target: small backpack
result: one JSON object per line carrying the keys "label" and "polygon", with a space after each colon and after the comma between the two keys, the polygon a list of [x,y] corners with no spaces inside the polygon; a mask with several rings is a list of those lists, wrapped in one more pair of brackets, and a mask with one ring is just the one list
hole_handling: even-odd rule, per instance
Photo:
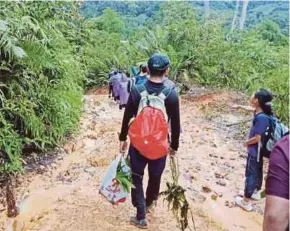
{"label": "small backpack", "polygon": [[288,127],[283,124],[278,118],[274,116],[270,116],[269,119],[270,123],[266,131],[262,137],[261,144],[261,152],[264,157],[269,158],[275,144],[278,141],[289,131]]}
{"label": "small backpack", "polygon": [[165,100],[171,92],[171,88],[167,86],[162,90],[160,94],[149,94],[146,89],[144,85],[135,86],[141,96],[137,115],[131,123],[129,129],[129,135],[131,143],[140,153],[142,155],[151,160],[155,160],[167,155],[169,152],[168,129],[168,117],[166,111],[165,104]]}

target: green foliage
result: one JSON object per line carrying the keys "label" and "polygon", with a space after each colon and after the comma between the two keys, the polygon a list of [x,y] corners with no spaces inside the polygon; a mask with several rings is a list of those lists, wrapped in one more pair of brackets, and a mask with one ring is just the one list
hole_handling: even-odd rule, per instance
{"label": "green foliage", "polygon": [[[288,114],[289,91],[288,80],[289,67],[288,54],[288,38],[281,33],[279,27],[276,23],[267,20],[258,25],[250,30],[243,32],[235,31],[230,33],[223,28],[224,21],[216,20],[208,21],[204,23],[199,23],[195,20],[192,12],[184,15],[179,15],[177,11],[181,8],[183,13],[190,7],[185,3],[177,2],[175,7],[170,8],[171,4],[161,6],[161,11],[159,12],[158,25],[146,30],[143,35],[136,43],[139,49],[139,53],[145,54],[148,56],[154,52],[158,51],[167,53],[171,59],[172,66],[170,76],[176,80],[183,82],[193,81],[203,85],[212,85],[218,87],[234,88],[245,91],[251,94],[259,88],[262,87],[268,88],[280,96],[274,101],[277,114],[284,122],[288,123],[289,119]],[[176,20],[172,20],[175,16]]]}
{"label": "green foliage", "polygon": [[[42,2],[20,1],[1,3],[0,10],[0,162],[0,172],[21,170],[21,155],[24,148],[35,148],[43,150],[56,145],[77,128],[76,124],[79,120],[82,103],[83,88],[107,84],[108,80],[107,73],[114,68],[128,69],[132,66],[144,61],[155,52],[163,52],[168,54],[171,60],[170,77],[184,85],[195,83],[242,90],[250,94],[261,87],[268,88],[278,95],[274,103],[276,111],[283,121],[288,123],[289,97],[288,75],[289,71],[288,50],[289,39],[285,35],[284,14],[279,18],[276,13],[284,10],[285,3],[259,3],[250,2],[247,21],[248,29],[242,32],[236,30],[229,32],[228,26],[235,8],[235,2],[211,2],[211,17],[205,21],[202,11],[203,2],[110,2],[106,1],[78,3],[74,2]],[[262,16],[251,20],[252,15],[260,14],[262,10]],[[87,17],[80,16],[79,10]]]}
{"label": "green foliage", "polygon": [[124,22],[123,22],[115,11],[111,9],[105,9],[100,17],[97,18],[96,22],[98,25],[98,29],[100,30],[104,30],[110,33],[120,33],[124,27],[125,26]]}
{"label": "green foliage", "polygon": [[46,2],[42,3],[30,2],[7,2],[2,5],[0,13],[0,34],[1,68],[0,73],[1,81],[0,90],[1,94],[0,123],[0,133],[1,163],[4,159],[4,164],[0,166],[0,171],[16,171],[21,169],[21,155],[23,148],[28,147],[43,149],[55,145],[60,141],[70,132],[74,130],[79,119],[82,102],[82,92],[84,73],[82,65],[77,59],[77,55],[74,49],[76,44],[69,41],[59,25],[63,24],[68,25],[74,18],[75,9],[73,4],[69,5],[57,2]]}
{"label": "green foliage", "polygon": [[[160,10],[166,1],[86,1],[81,8],[81,13],[87,18],[91,18],[102,15],[103,10],[110,8],[119,13],[124,20],[127,28],[134,29],[147,24],[147,21],[154,17],[155,21],[161,18]],[[289,2],[285,1],[249,1],[246,25],[249,29],[266,20],[271,20],[278,24],[283,34],[288,35],[289,29]],[[210,1],[210,10],[211,18],[221,17],[225,17],[224,25],[230,26],[236,5],[236,1]],[[200,22],[204,21],[204,1],[189,1],[190,7],[196,11],[196,19]],[[177,1],[170,1],[172,12],[176,11],[175,5],[182,4],[183,1],[175,2]],[[186,15],[187,14],[180,10],[180,14]]]}

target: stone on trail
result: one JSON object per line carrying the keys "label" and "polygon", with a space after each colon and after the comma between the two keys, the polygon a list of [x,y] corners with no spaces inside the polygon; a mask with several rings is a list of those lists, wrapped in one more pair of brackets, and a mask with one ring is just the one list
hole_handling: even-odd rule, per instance
{"label": "stone on trail", "polygon": [[85,167],[84,170],[85,172],[90,173],[94,173],[95,172],[95,168],[93,167]]}
{"label": "stone on trail", "polygon": [[201,186],[197,184],[194,184],[189,186],[186,188],[192,191],[199,192],[203,191],[202,190],[202,186]]}
{"label": "stone on trail", "polygon": [[87,160],[91,166],[95,167],[108,166],[110,164],[110,160],[106,158],[103,158],[94,157],[90,158]]}
{"label": "stone on trail", "polygon": [[84,147],[85,145],[83,141],[84,140],[80,140],[80,141],[75,142],[73,146],[72,147],[72,152],[74,152],[78,151]]}
{"label": "stone on trail", "polygon": [[65,144],[64,147],[64,151],[68,154],[72,153],[72,148],[73,144],[71,143],[67,144]]}
{"label": "stone on trail", "polygon": [[206,201],[206,197],[201,194],[196,192],[197,193],[194,193],[191,197],[191,198],[193,201],[201,204],[204,203],[205,199]]}
{"label": "stone on trail", "polygon": [[211,195],[211,199],[216,201],[218,196],[219,195],[213,194]]}
{"label": "stone on trail", "polygon": [[236,206],[234,202],[229,202],[228,200],[226,201],[225,202],[225,206],[231,208],[236,207]]}
{"label": "stone on trail", "polygon": [[201,171],[201,165],[199,164],[197,164],[196,169],[197,171]]}
{"label": "stone on trail", "polygon": [[218,179],[223,177],[221,173],[222,172],[216,171],[214,174],[217,179],[218,177]]}
{"label": "stone on trail", "polygon": [[45,171],[46,167],[44,165],[40,165],[38,169],[37,170],[38,175],[39,174],[43,174]]}
{"label": "stone on trail", "polygon": [[227,181],[223,179],[220,179],[217,183],[218,185],[225,186],[227,185]]}
{"label": "stone on trail", "polygon": [[2,212],[6,209],[4,205],[1,203],[0,204],[0,212]]}
{"label": "stone on trail", "polygon": [[194,176],[193,176],[189,173],[185,173],[187,174],[183,174],[184,179],[190,182],[191,184],[194,179],[195,179]]}
{"label": "stone on trail", "polygon": [[225,162],[223,165],[229,168],[232,168],[231,164],[229,162]]}
{"label": "stone on trail", "polygon": [[57,168],[59,166],[57,164],[53,163],[51,165],[52,168]]}
{"label": "stone on trail", "polygon": [[203,192],[208,193],[212,192],[213,190],[209,187],[211,186],[205,185],[203,185],[202,188]]}

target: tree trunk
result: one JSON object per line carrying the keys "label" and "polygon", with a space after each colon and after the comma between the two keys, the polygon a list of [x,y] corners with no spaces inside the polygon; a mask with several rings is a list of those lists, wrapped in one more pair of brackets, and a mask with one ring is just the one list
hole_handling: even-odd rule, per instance
{"label": "tree trunk", "polygon": [[210,14],[210,9],[209,0],[204,0],[204,4],[205,14],[205,18],[208,18]]}
{"label": "tree trunk", "polygon": [[247,10],[248,5],[249,1],[250,0],[243,0],[243,5],[241,17],[240,22],[240,29],[243,30],[245,25]]}
{"label": "tree trunk", "polygon": [[236,7],[233,18],[231,27],[231,31],[233,31],[235,29],[236,25],[239,12],[239,9],[240,1],[238,0],[236,2]]}
{"label": "tree trunk", "polygon": [[8,173],[7,172],[6,179],[6,192],[7,210],[7,216],[10,217],[16,217],[18,214],[18,210],[16,206],[16,203],[14,190],[12,176]]}

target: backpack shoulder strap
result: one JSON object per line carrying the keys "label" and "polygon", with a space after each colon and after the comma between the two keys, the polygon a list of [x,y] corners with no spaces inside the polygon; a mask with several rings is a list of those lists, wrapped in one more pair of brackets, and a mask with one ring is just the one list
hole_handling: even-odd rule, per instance
{"label": "backpack shoulder strap", "polygon": [[148,92],[144,84],[139,84],[141,85],[136,85],[136,88],[139,93],[141,96],[142,97],[144,97],[148,95]]}
{"label": "backpack shoulder strap", "polygon": [[167,86],[166,85],[160,93],[159,93],[158,97],[165,101],[166,99],[170,94],[172,90],[172,87]]}

